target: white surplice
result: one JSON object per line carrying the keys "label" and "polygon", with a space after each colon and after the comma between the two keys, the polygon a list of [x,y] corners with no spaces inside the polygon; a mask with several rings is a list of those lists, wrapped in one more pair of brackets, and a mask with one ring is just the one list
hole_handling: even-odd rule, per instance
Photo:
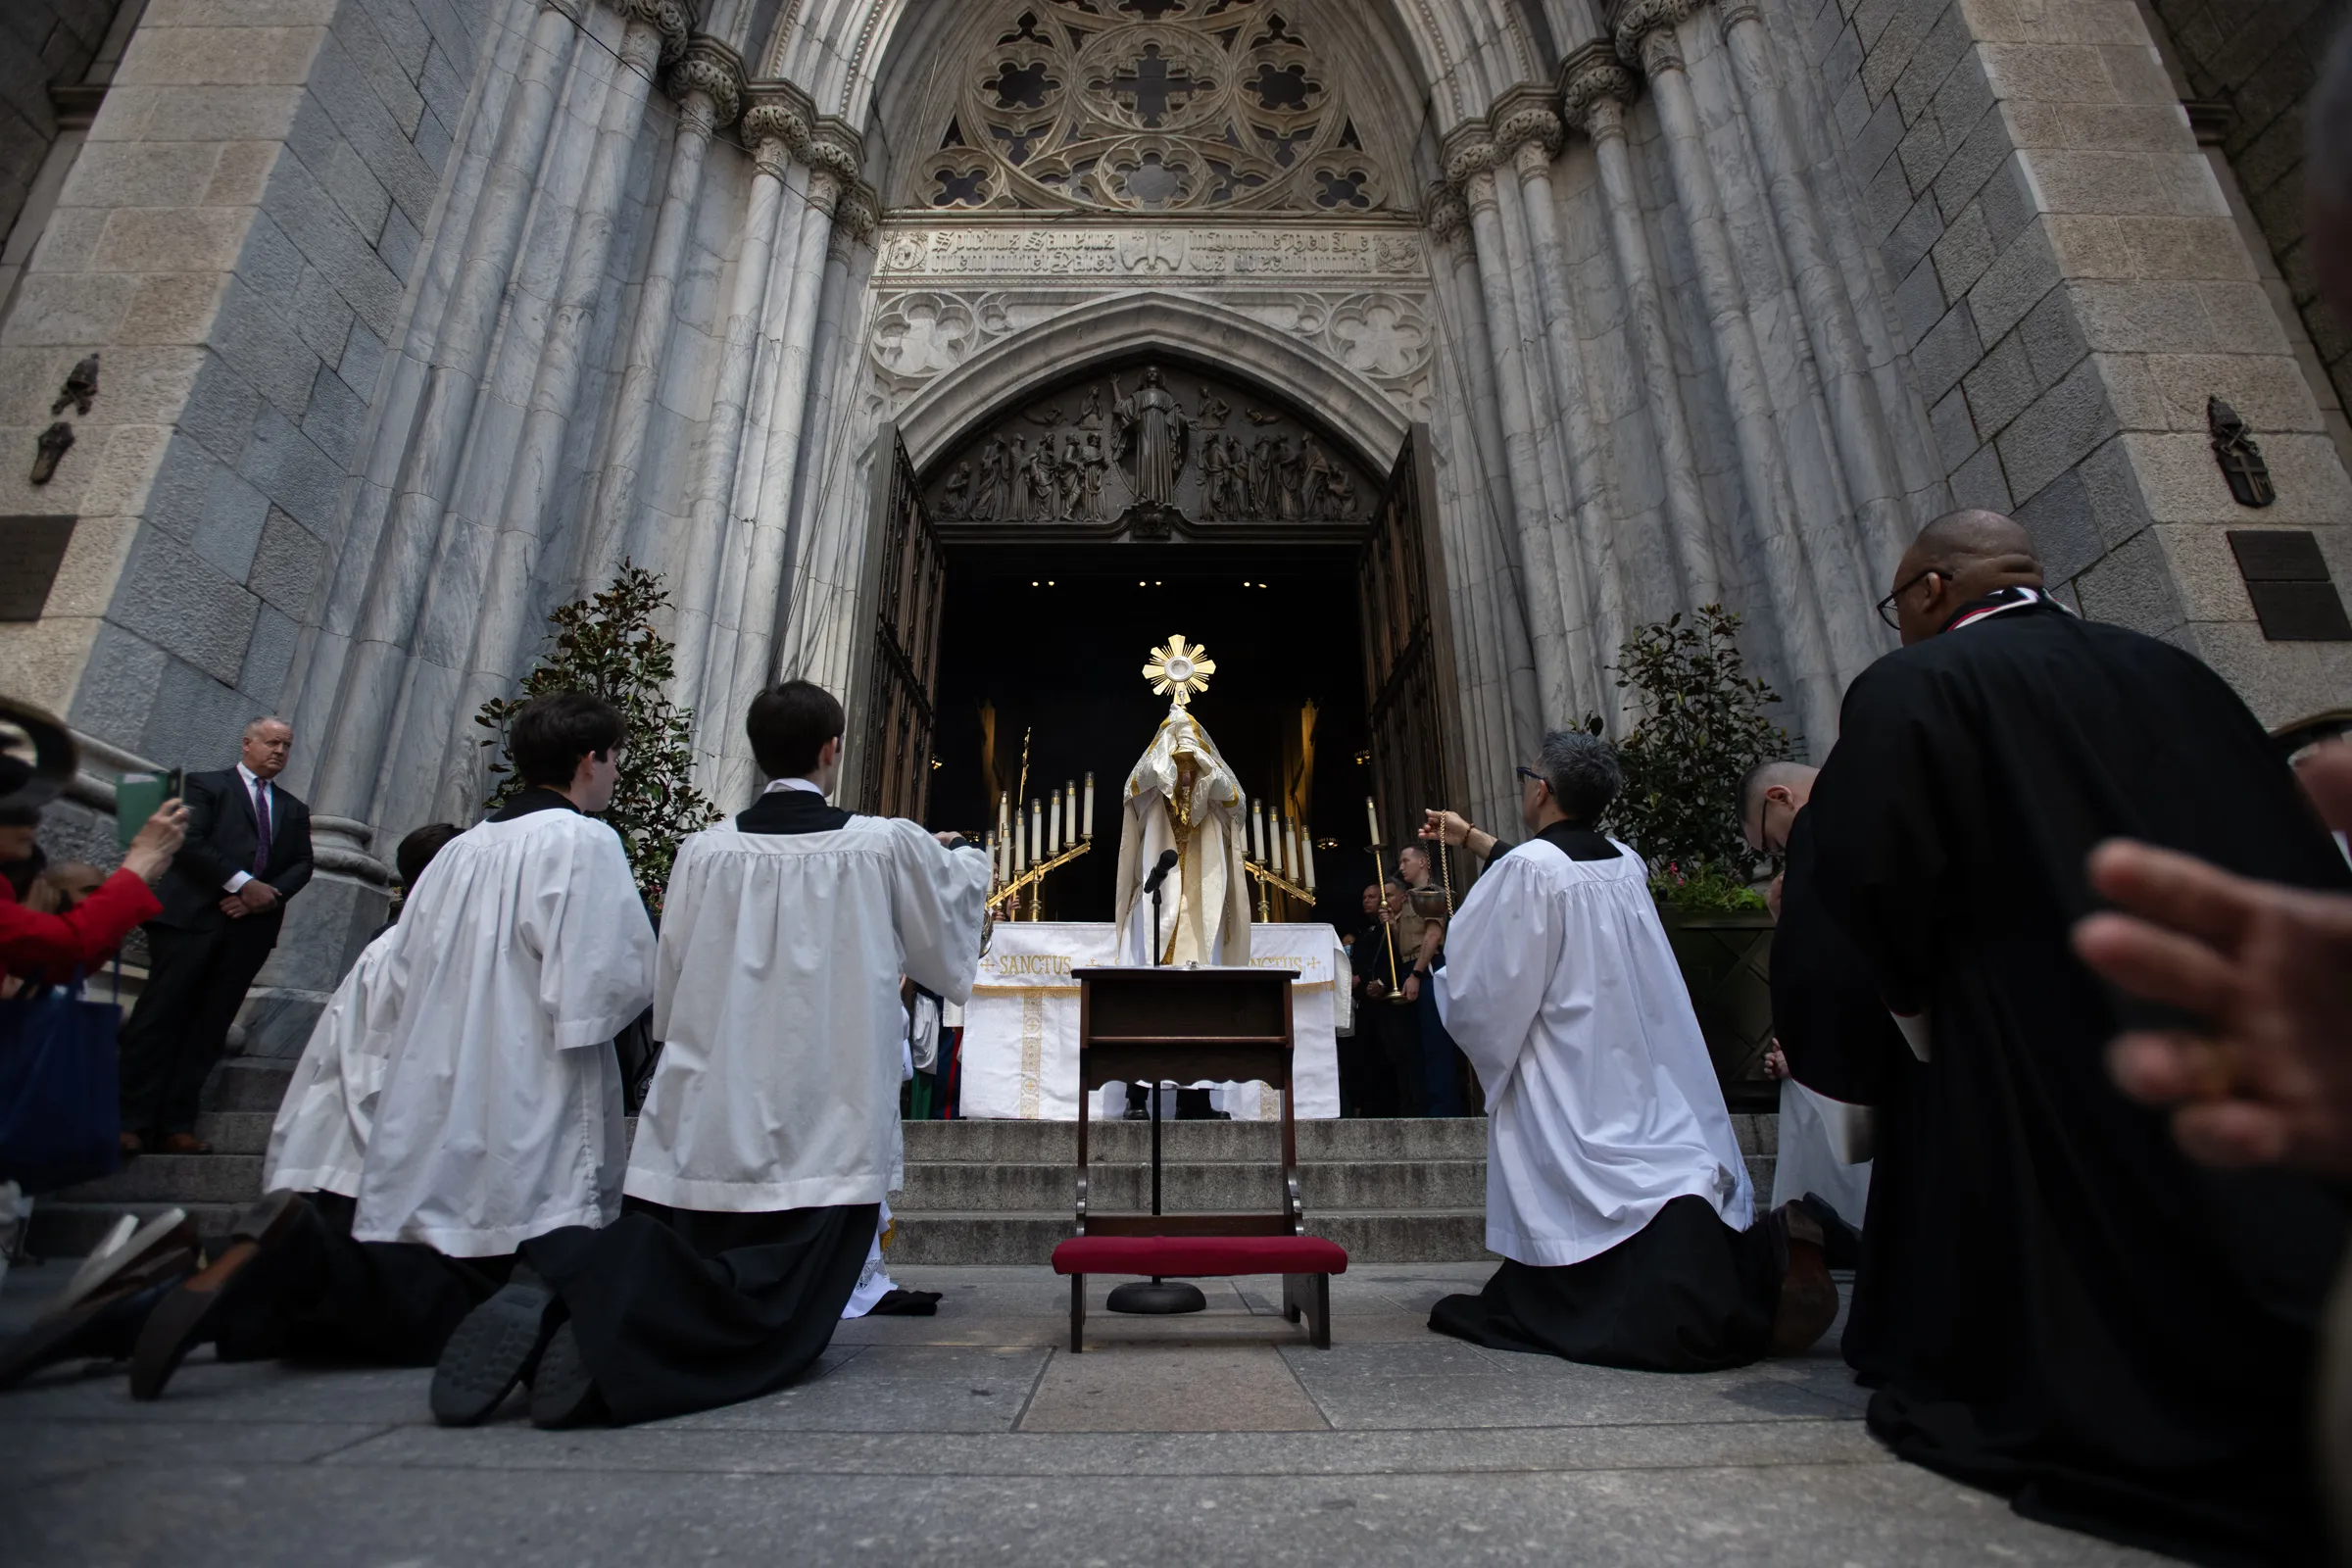
{"label": "white surplice", "polygon": [[378,935],[363,951],[320,1014],[295,1069],[272,1125],[263,1172],[263,1191],[327,1192],[349,1197],[357,1194],[376,1098],[383,1083],[385,1030],[392,1021],[384,976],[398,934],[397,926]]}
{"label": "white surplice", "polygon": [[892,1177],[906,1020],[898,996],[901,975],[955,1004],[967,1000],[977,969],[990,858],[976,847],[950,851],[913,821],[858,816],[837,830],[795,834],[745,833],[729,825],[691,836],[679,848],[664,904],[654,1030],[664,1046],[641,1117],[626,1178],[628,1195],[676,1207],[724,1213],[881,1201]]}
{"label": "white surplice", "polygon": [[1439,1010],[1449,1033],[1478,1070],[1489,1115],[1487,1248],[1523,1264],[1545,1266],[1579,1263],[1632,1237],[1679,1195],[1702,1197],[1735,1229],[1746,1229],[1753,1215],[1753,1192],[1688,992],[1647,887],[1646,864],[1630,851],[1609,861],[1579,861],[1540,839],[1499,858],[1476,882],[1448,930],[1446,965],[1436,976]]}
{"label": "white surplice", "polygon": [[357,1240],[421,1242],[455,1257],[510,1253],[524,1240],[564,1226],[609,1224],[618,1213],[624,1136],[619,1069],[611,1042],[653,999],[654,934],[616,834],[610,826],[568,809],[547,809],[473,827],[441,850],[407,901],[383,978],[395,1018],[386,1040],[384,1079],[363,1168],[353,1234]]}

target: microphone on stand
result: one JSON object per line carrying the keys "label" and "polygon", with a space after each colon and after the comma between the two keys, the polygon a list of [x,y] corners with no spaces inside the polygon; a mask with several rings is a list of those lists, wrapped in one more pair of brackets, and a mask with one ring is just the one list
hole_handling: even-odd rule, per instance
{"label": "microphone on stand", "polygon": [[1179,858],[1179,852],[1172,848],[1163,852],[1147,877],[1143,890],[1147,896],[1156,892],[1163,880],[1176,865]]}

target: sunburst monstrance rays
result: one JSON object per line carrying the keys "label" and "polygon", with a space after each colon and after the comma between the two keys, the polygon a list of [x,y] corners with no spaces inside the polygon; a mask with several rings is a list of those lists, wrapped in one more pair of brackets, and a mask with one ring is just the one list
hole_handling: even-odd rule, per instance
{"label": "sunburst monstrance rays", "polygon": [[1216,663],[1205,657],[1201,644],[1190,644],[1182,634],[1171,634],[1165,644],[1152,650],[1142,672],[1155,695],[1168,695],[1176,706],[1187,706],[1194,695],[1204,693],[1207,688],[1207,677],[1215,673]]}

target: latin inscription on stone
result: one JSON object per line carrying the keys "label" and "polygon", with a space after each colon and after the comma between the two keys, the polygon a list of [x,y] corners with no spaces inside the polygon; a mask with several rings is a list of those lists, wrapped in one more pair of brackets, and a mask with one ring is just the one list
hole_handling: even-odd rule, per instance
{"label": "latin inscription on stone", "polygon": [[1205,279],[1396,278],[1423,272],[1423,249],[1416,231],[1402,227],[1270,226],[1019,225],[970,223],[899,227],[882,242],[881,270],[893,277],[1180,277]]}

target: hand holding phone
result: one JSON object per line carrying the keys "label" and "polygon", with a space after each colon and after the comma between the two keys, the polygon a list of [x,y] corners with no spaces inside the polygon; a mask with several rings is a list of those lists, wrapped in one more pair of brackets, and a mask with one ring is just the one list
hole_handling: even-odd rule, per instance
{"label": "hand holding phone", "polygon": [[176,797],[164,802],[137,830],[126,849],[122,865],[151,885],[158,880],[185,840],[187,808]]}

